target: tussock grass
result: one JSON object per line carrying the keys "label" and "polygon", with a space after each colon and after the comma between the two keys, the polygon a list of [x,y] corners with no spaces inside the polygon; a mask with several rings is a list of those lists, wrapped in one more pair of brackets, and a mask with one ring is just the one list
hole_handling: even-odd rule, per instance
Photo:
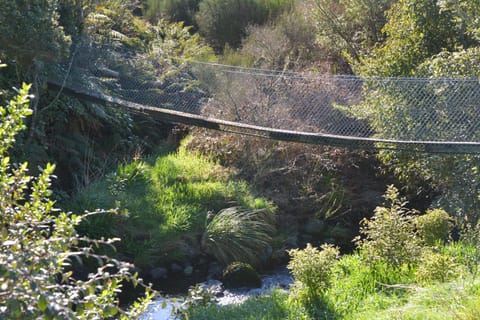
{"label": "tussock grass", "polygon": [[275,232],[275,217],[271,209],[266,208],[262,209],[245,209],[241,207],[231,207],[220,211],[207,225],[202,241],[202,243],[206,250],[226,265],[235,261],[239,261],[258,266],[262,264],[262,257],[265,256],[266,251],[272,242],[272,238]]}

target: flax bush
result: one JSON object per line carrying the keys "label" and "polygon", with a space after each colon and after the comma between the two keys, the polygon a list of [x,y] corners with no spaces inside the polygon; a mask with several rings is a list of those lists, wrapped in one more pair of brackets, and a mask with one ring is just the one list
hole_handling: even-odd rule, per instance
{"label": "flax bush", "polygon": [[[55,209],[50,190],[51,179],[55,166],[48,164],[38,177],[28,176],[27,163],[12,164],[7,153],[12,146],[19,131],[25,128],[22,119],[31,113],[28,92],[29,86],[24,85],[16,98],[10,101],[6,107],[0,107],[0,274],[0,319],[103,319],[115,317],[125,319],[135,318],[146,308],[144,303],[137,303],[128,311],[121,309],[117,295],[124,280],[132,280],[135,285],[141,283],[131,272],[133,266],[95,253],[94,248],[104,245],[110,246],[118,239],[94,240],[77,236],[75,228],[87,214],[80,216],[66,213]],[[98,268],[84,279],[77,279],[71,269],[72,258],[79,260],[83,257],[95,258],[98,263]]]}

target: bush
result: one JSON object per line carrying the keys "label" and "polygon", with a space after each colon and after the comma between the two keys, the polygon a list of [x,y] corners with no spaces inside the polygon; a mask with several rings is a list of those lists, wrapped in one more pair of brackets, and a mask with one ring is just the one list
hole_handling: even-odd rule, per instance
{"label": "bush", "polygon": [[391,267],[396,268],[400,267],[404,264],[410,265],[415,263],[421,251],[421,245],[420,240],[415,231],[413,212],[405,208],[406,202],[399,198],[399,194],[398,189],[391,185],[386,190],[385,199],[390,202],[390,207],[376,207],[373,218],[362,220],[360,232],[363,238],[356,241],[357,245],[361,250],[367,262],[374,264],[381,262],[385,262]]}
{"label": "bush", "polygon": [[272,237],[275,231],[275,217],[272,211],[268,209],[246,209],[239,207],[233,207],[222,210],[211,219],[207,226],[202,239],[202,246],[206,252],[210,253],[218,260],[225,264],[235,261],[239,261],[249,263],[253,265],[258,266],[265,262],[265,256],[272,240]]}
{"label": "bush", "polygon": [[[10,101],[6,108],[0,106],[0,280],[1,284],[0,301],[0,319],[104,319],[116,316],[125,319],[136,318],[145,308],[145,303],[136,304],[127,312],[120,308],[117,295],[123,280],[131,280],[138,284],[138,280],[130,272],[132,265],[96,254],[93,248],[105,245],[111,246],[115,239],[95,240],[78,236],[75,228],[85,216],[78,216],[61,212],[54,208],[54,201],[50,199],[51,195],[50,186],[54,166],[49,164],[37,178],[27,175],[27,163],[11,165],[7,152],[15,141],[15,136],[24,126],[21,120],[29,114],[27,93],[29,87],[24,85],[16,99]],[[73,259],[80,259],[84,257],[94,257],[98,262],[98,268],[84,280],[77,279],[70,268]]]}
{"label": "bush", "polygon": [[423,240],[427,245],[434,245],[436,241],[440,240],[442,241],[446,240],[448,236],[454,225],[453,222],[453,218],[445,211],[441,209],[436,209],[432,210],[427,210],[426,214],[419,216],[415,219],[415,223],[418,233]]}
{"label": "bush", "polygon": [[318,58],[315,53],[319,51],[316,45],[315,31],[314,27],[299,10],[293,10],[283,14],[274,22],[260,26],[250,26],[246,29],[248,35],[243,42],[240,53],[250,59],[255,67],[274,69],[291,69],[298,70],[305,66],[316,58]]}
{"label": "bush", "polygon": [[423,255],[419,264],[416,271],[416,278],[418,282],[424,284],[429,283],[435,281],[445,282],[459,276],[461,270],[460,265],[456,263],[454,258],[451,256],[426,250]]}
{"label": "bush", "polygon": [[282,11],[291,2],[287,0],[203,0],[199,6],[199,11],[196,18],[200,31],[216,50],[223,50],[225,44],[235,47],[239,46],[242,38],[246,35],[246,30],[247,26],[255,24],[262,24],[266,22],[270,16],[275,15]]}
{"label": "bush", "polygon": [[315,299],[321,297],[323,294],[329,287],[333,279],[333,268],[339,256],[339,249],[334,246],[325,244],[321,246],[321,251],[309,244],[308,243],[306,248],[302,250],[297,249],[293,249],[289,251],[291,259],[287,267],[290,269],[295,279],[295,289],[297,293],[301,294],[305,293],[308,299]]}
{"label": "bush", "polygon": [[145,15],[148,19],[155,22],[161,18],[166,16],[169,20],[177,22],[184,21],[186,25],[194,25],[194,16],[198,9],[199,4],[200,0],[147,0],[147,7]]}

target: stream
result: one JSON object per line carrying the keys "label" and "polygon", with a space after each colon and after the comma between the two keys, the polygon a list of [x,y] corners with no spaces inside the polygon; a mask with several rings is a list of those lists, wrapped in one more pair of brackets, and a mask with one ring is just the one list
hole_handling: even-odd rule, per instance
{"label": "stream", "polygon": [[[239,304],[251,297],[256,296],[263,295],[271,293],[273,289],[278,288],[288,289],[293,282],[293,278],[285,267],[270,272],[266,274],[261,275],[262,284],[261,288],[247,289],[248,288],[232,289],[224,289],[221,282],[217,280],[209,280],[198,285],[207,289],[208,289],[214,293],[216,297],[216,301],[217,305],[222,306],[234,304]],[[170,298],[159,298],[153,301],[144,315],[139,319],[144,320],[173,320],[176,318],[172,314],[173,309],[181,307],[184,297],[180,296],[174,299]]]}

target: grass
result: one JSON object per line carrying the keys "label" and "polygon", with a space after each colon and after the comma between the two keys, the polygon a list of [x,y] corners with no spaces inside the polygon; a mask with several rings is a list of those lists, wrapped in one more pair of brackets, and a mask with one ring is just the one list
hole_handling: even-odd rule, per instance
{"label": "grass", "polygon": [[207,212],[216,213],[226,207],[237,206],[247,209],[273,209],[269,201],[254,196],[250,187],[244,182],[235,178],[233,172],[182,147],[175,153],[162,152],[157,157],[141,161],[136,161],[122,166],[102,180],[90,186],[78,194],[69,204],[71,211],[81,207],[88,210],[116,207],[127,214],[121,217],[115,216],[102,216],[94,217],[81,227],[81,232],[94,236],[116,236],[122,238],[122,242],[118,247],[120,253],[134,262],[139,268],[156,266],[183,259],[194,250],[198,250],[200,238],[206,226]]}
{"label": "grass", "polygon": [[303,307],[296,305],[290,304],[287,293],[279,291],[275,291],[270,295],[251,298],[239,305],[232,305],[221,307],[212,304],[208,306],[190,309],[188,315],[188,319],[203,320],[276,320],[280,319],[299,320],[314,320]]}
{"label": "grass", "polygon": [[[480,280],[467,271],[459,273],[455,279],[444,282],[433,282],[429,284],[421,285],[415,280],[415,268],[403,268],[395,270],[383,265],[373,268],[364,263],[358,253],[343,255],[336,265],[334,270],[335,276],[331,285],[320,301],[302,300],[302,295],[280,293],[276,292],[270,296],[263,296],[249,299],[244,304],[225,307],[210,306],[191,310],[188,320],[205,319],[330,319],[361,320],[382,319],[386,320],[409,319],[414,320],[435,319],[458,319],[467,320],[480,319]],[[466,244],[458,243],[452,243],[439,248],[439,251],[459,258],[463,253],[471,251]]]}
{"label": "grass", "polygon": [[216,257],[218,261],[228,264],[236,261],[240,261],[248,263],[254,266],[261,266],[265,261],[261,260],[267,255],[265,254],[272,241],[272,237],[275,233],[275,218],[273,212],[267,209],[262,209],[246,210],[240,207],[231,207],[222,210],[209,221],[202,239],[206,251]]}

